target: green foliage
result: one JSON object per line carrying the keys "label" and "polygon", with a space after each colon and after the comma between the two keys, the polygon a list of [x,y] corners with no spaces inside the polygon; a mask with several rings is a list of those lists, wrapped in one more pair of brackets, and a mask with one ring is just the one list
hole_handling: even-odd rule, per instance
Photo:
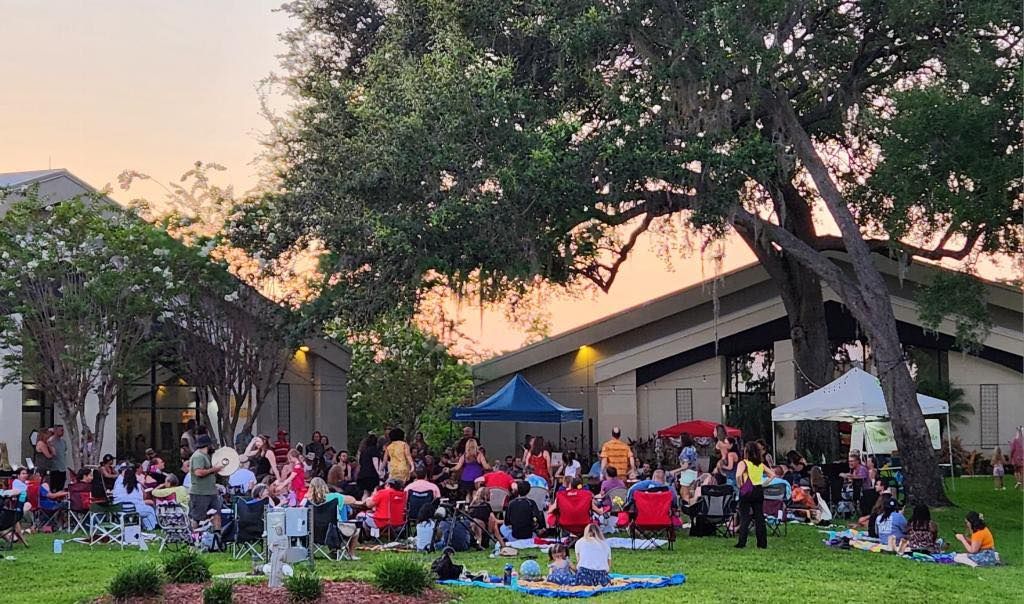
{"label": "green foliage", "polygon": [[115,601],[121,601],[134,597],[146,597],[159,595],[163,587],[163,577],[158,566],[150,562],[135,562],[127,565],[118,570],[109,583],[108,591]]}
{"label": "green foliage", "polygon": [[163,569],[169,583],[205,583],[211,580],[210,562],[198,552],[189,548],[171,554],[163,559]]}
{"label": "green foliage", "polygon": [[[487,300],[527,287],[538,277],[563,285],[587,280],[608,288],[618,265],[609,261],[630,251],[621,225],[643,231],[658,217],[677,213],[709,237],[725,234],[742,198],[747,208],[779,213],[778,187],[799,181],[799,168],[777,104],[789,104],[806,134],[841,151],[853,163],[836,177],[850,180],[849,204],[871,237],[931,242],[941,236],[980,235],[984,250],[1020,251],[1019,36],[1013,3],[928,0],[840,7],[833,2],[727,1],[604,3],[575,0],[522,4],[467,0],[395,3],[392,11],[370,1],[341,5],[304,0],[285,6],[301,25],[287,35],[291,47],[285,62],[295,92],[304,102],[283,130],[284,194],[266,196],[240,214],[231,227],[235,240],[272,256],[311,237],[326,243],[324,306],[353,325],[366,325],[388,311],[413,312],[423,290],[441,282],[457,288],[474,280]],[[786,204],[816,204],[814,193],[801,188]]]}
{"label": "green foliage", "polygon": [[431,586],[433,579],[431,570],[419,560],[406,556],[396,556],[390,555],[383,558],[373,566],[373,583],[380,589],[387,592],[405,595],[419,595]]}
{"label": "green foliage", "polygon": [[951,318],[956,324],[956,344],[966,350],[974,350],[980,348],[991,327],[991,319],[987,310],[985,284],[969,275],[957,273],[936,273],[931,282],[920,290],[916,299],[920,319],[925,326],[937,331],[944,318]]}
{"label": "green foliage", "polygon": [[313,602],[320,598],[323,593],[323,583],[319,575],[314,572],[306,570],[299,570],[289,577],[285,577],[283,582],[285,588],[288,593],[290,601],[294,603],[304,603]]}
{"label": "green foliage", "polygon": [[[974,406],[963,400],[964,390],[955,386],[947,380],[937,379],[919,379],[917,383],[917,392],[947,401],[949,408],[949,420],[951,425],[959,425],[968,424],[969,416],[975,414]],[[945,430],[946,426],[942,424],[941,429]]]}
{"label": "green foliage", "polygon": [[203,590],[203,604],[231,604],[233,592],[233,581],[217,580]]}
{"label": "green foliage", "polygon": [[472,393],[472,380],[469,369],[450,354],[438,340],[406,321],[383,319],[368,331],[356,334],[349,338],[352,349],[352,364],[349,376],[349,441],[356,444],[371,430],[378,432],[385,426],[398,426],[404,429],[410,442],[415,431],[422,431],[428,444],[437,445],[447,439],[450,428],[449,417],[451,409],[469,399]]}

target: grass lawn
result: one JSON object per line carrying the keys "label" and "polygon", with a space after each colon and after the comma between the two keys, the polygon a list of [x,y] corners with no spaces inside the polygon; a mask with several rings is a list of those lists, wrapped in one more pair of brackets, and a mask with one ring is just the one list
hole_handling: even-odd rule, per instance
{"label": "grass lawn", "polygon": [[[788,537],[770,538],[768,551],[754,549],[752,536],[747,550],[735,550],[733,539],[682,537],[673,552],[647,552],[613,551],[613,571],[649,574],[684,573],[688,578],[684,586],[603,596],[598,601],[623,601],[641,598],[646,602],[717,600],[808,603],[813,602],[1024,602],[1024,497],[1020,491],[993,492],[990,479],[960,479],[950,497],[959,506],[933,512],[943,538],[954,542],[954,533],[963,531],[963,515],[969,508],[980,511],[990,525],[1005,567],[982,569],[918,563],[882,554],[835,550],[823,546],[816,528],[791,525]],[[15,549],[15,561],[0,561],[0,603],[84,602],[101,595],[116,570],[127,562],[160,554],[100,546],[91,549],[75,543],[66,543],[62,555],[53,555],[50,535],[34,535],[29,538],[30,548]],[[376,554],[361,552],[359,562],[316,562],[319,572],[329,578],[368,579]],[[453,589],[453,596],[467,602],[499,603],[532,599],[499,590]],[[489,559],[485,553],[461,554],[457,561],[473,570],[486,570],[499,575],[507,559]],[[214,574],[244,570],[251,564],[246,560],[234,561],[226,554],[211,555]]]}

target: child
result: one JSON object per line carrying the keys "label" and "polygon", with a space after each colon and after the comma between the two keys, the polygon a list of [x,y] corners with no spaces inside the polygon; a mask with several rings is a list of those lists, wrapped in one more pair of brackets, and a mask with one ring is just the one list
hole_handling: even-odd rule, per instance
{"label": "child", "polygon": [[560,543],[551,546],[548,553],[551,561],[549,565],[549,573],[546,581],[559,585],[574,585],[575,581],[574,569],[568,558],[568,550],[565,545]]}
{"label": "child", "polygon": [[981,566],[993,566],[1000,563],[999,555],[995,550],[993,537],[980,514],[971,510],[965,517],[966,528],[972,533],[969,542],[963,534],[956,534],[956,538],[963,544],[968,552],[955,555],[955,562],[974,567]]}
{"label": "child", "polygon": [[1001,448],[997,447],[995,450],[991,463],[994,480],[994,486],[995,490],[1005,490],[1004,481],[1004,476],[1005,472],[1004,463],[1005,459],[1001,451]]}
{"label": "child", "polygon": [[896,500],[890,497],[884,502],[881,514],[875,520],[877,533],[879,541],[886,550],[893,552],[897,551],[897,546],[904,537],[905,531],[907,526],[907,522],[905,518],[899,510],[899,505]]}
{"label": "child", "polygon": [[937,538],[938,532],[937,524],[931,520],[929,508],[925,505],[919,504],[914,507],[912,516],[907,526],[905,537],[900,542],[896,553],[901,555],[911,552],[918,552],[928,554],[936,553],[942,550],[942,540]]}

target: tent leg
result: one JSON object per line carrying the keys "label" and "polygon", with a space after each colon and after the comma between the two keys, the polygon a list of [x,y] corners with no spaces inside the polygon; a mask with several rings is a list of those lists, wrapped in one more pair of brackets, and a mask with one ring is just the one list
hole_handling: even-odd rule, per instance
{"label": "tent leg", "polygon": [[772,451],[773,459],[777,461],[779,459],[778,454],[776,436],[775,422],[772,420]]}
{"label": "tent leg", "polygon": [[950,466],[951,478],[951,485],[954,492],[956,489],[955,470],[953,464],[953,460],[952,445],[951,441],[952,437],[950,419],[949,413],[947,411],[947,434],[948,454]]}

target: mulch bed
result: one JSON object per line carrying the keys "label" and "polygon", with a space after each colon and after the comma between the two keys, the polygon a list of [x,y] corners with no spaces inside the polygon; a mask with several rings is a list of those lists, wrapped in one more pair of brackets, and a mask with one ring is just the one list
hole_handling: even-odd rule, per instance
{"label": "mulch bed", "polygon": [[[425,603],[436,604],[453,601],[452,595],[437,589],[428,590],[421,596],[404,596],[383,592],[367,583],[351,581],[324,581],[324,594],[317,602],[324,604],[378,603],[413,604]],[[287,592],[284,588],[269,588],[264,585],[235,585],[233,599],[234,604],[290,604]],[[135,598],[125,601],[125,604],[146,604],[201,603],[204,584],[169,584],[164,587],[164,592],[162,598]],[[109,595],[97,600],[97,603],[107,604],[113,601]]]}

